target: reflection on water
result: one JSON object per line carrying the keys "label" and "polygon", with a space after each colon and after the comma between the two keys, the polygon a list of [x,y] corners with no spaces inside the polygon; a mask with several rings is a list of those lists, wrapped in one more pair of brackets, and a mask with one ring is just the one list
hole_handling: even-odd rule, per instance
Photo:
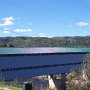
{"label": "reflection on water", "polygon": [[51,47],[45,47],[43,48],[0,48],[0,54],[27,54],[40,53],[59,53],[72,52],[90,52],[90,48],[65,48]]}

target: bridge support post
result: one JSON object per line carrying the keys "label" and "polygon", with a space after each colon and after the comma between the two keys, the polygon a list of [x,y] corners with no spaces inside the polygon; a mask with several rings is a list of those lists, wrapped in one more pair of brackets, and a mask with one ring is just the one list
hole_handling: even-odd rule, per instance
{"label": "bridge support post", "polygon": [[62,76],[60,84],[60,90],[66,90],[66,73],[63,73],[61,74]]}
{"label": "bridge support post", "polygon": [[48,75],[49,85],[49,89],[52,90],[57,90],[56,87],[53,77],[53,75]]}
{"label": "bridge support post", "polygon": [[49,81],[49,88],[52,90],[66,90],[66,73],[62,73],[61,76],[62,74],[62,78],[61,79],[57,79],[53,78],[53,75],[49,75],[48,77]]}

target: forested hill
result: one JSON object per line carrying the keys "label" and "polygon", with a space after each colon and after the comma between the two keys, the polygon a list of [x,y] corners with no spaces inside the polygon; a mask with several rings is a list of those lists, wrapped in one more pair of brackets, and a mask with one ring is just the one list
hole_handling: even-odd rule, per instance
{"label": "forested hill", "polygon": [[75,37],[54,37],[50,38],[44,37],[0,37],[0,47],[89,47],[90,49],[90,36],[83,37],[77,36]]}

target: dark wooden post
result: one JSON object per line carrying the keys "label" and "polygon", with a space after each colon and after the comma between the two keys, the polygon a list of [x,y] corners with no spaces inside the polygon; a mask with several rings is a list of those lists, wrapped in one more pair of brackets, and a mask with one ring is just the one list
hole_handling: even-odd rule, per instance
{"label": "dark wooden post", "polygon": [[62,73],[61,75],[62,75],[60,86],[60,90],[66,90],[66,73]]}

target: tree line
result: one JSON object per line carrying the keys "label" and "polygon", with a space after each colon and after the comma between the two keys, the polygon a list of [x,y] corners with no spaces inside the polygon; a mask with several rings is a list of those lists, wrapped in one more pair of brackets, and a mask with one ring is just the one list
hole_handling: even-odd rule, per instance
{"label": "tree line", "polygon": [[86,37],[82,36],[77,36],[73,37],[54,37],[50,38],[46,37],[0,37],[0,47],[65,47],[76,48],[80,47],[78,48],[86,47],[90,48],[90,36],[84,36]]}

